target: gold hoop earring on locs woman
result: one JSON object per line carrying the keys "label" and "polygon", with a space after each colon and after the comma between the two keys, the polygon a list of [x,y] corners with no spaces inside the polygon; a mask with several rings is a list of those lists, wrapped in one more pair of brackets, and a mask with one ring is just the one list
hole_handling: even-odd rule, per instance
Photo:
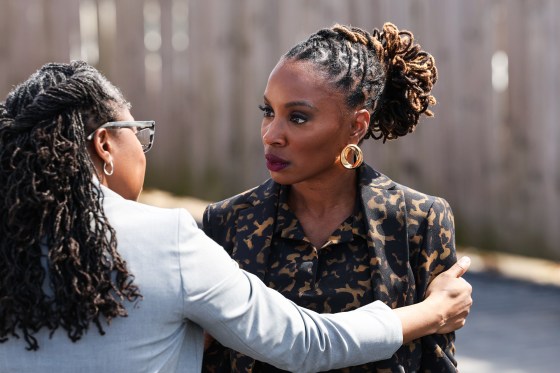
{"label": "gold hoop earring on locs woman", "polygon": [[[354,169],[358,167],[362,164],[363,160],[363,154],[361,150],[358,145],[354,144],[347,144],[341,152],[340,159],[343,166],[347,169]],[[352,162],[349,161],[348,158],[350,155]]]}
{"label": "gold hoop earring on locs woman", "polygon": [[109,163],[111,168],[110,173],[107,169],[107,164],[105,161],[103,166],[103,170],[105,174],[105,175],[110,176],[114,173],[114,165],[112,160],[110,160]]}

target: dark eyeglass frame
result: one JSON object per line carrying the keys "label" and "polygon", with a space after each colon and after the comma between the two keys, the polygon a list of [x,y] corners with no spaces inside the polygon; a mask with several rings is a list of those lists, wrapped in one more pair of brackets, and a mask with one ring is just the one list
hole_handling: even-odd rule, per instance
{"label": "dark eyeglass frame", "polygon": [[[155,131],[155,121],[151,120],[152,121],[118,121],[108,122],[102,125],[96,129],[85,138],[89,141],[92,140],[94,135],[96,131],[102,128],[132,128],[134,127],[139,129],[135,134],[141,145],[144,153],[148,152],[152,148],[154,139]],[[149,130],[149,144],[142,144],[142,137],[138,135],[145,130]]]}

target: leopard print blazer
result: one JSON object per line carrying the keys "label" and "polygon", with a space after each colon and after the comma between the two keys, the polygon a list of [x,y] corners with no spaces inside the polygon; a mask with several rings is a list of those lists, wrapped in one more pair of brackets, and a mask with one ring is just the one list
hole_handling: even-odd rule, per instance
{"label": "leopard print blazer", "polygon": [[[363,211],[367,226],[367,244],[369,251],[369,262],[374,299],[383,301],[393,309],[421,301],[431,280],[438,274],[452,266],[456,261],[453,214],[450,207],[444,199],[427,195],[397,183],[366,165],[361,165],[358,179]],[[259,186],[220,202],[208,205],[203,218],[203,228],[207,235],[220,244],[241,267],[264,280],[268,269],[271,242],[278,210],[280,185],[269,179]],[[355,369],[349,368],[338,371],[343,372],[457,372],[454,343],[455,333],[443,335],[430,335],[402,346],[390,359],[370,364],[365,368]],[[264,368],[252,359],[214,343],[206,350],[203,367],[204,372],[272,372],[271,367]]]}

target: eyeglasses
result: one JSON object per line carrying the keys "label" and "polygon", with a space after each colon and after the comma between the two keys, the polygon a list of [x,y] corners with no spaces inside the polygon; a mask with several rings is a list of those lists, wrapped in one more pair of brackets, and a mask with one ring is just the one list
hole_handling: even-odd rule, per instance
{"label": "eyeglasses", "polygon": [[141,145],[144,153],[148,152],[152,148],[154,139],[155,131],[155,121],[115,121],[113,122],[108,122],[104,124],[99,127],[86,137],[87,141],[92,140],[94,135],[96,131],[102,128],[139,128],[135,134]]}

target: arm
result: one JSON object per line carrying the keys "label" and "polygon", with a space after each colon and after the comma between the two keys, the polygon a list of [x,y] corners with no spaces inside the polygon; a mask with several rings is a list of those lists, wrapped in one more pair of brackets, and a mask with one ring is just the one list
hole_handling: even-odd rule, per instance
{"label": "arm", "polygon": [[467,317],[472,303],[471,293],[473,288],[461,276],[466,272],[470,265],[470,258],[464,257],[450,269],[436,277],[430,285],[427,292],[428,296],[424,301],[413,305],[400,308],[394,310],[401,320],[403,329],[403,343],[407,343],[415,339],[432,334],[446,334],[454,331],[464,326]]}
{"label": "arm", "polygon": [[182,222],[179,232],[181,270],[183,278],[184,313],[185,317],[199,324],[224,345],[255,358],[287,370],[300,372],[325,370],[361,364],[390,357],[402,343],[401,321],[394,312],[379,301],[354,311],[330,315],[319,315],[314,312],[299,307],[262,283],[258,278],[239,269],[222,248],[197,229],[193,222],[186,222],[187,214],[181,214]]}
{"label": "arm", "polygon": [[[449,205],[444,199],[436,197],[428,212],[426,219],[426,227],[415,270],[418,299],[423,299],[430,294],[428,286],[437,275],[453,266],[456,261],[455,236],[455,231],[452,211]],[[422,370],[435,372],[455,372],[457,363],[454,357],[455,349],[454,343],[456,334],[450,329],[448,333],[428,335],[422,339]]]}

